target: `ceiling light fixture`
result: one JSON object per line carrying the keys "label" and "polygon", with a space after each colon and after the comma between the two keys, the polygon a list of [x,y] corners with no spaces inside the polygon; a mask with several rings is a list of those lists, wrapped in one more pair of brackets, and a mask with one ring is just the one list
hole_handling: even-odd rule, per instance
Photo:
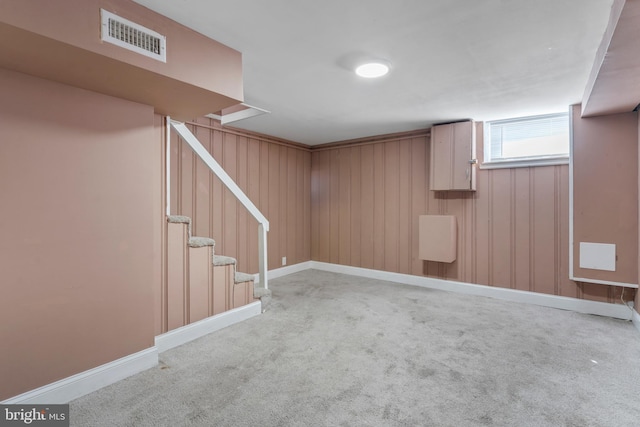
{"label": "ceiling light fixture", "polygon": [[389,66],[387,64],[380,62],[370,62],[361,65],[357,67],[355,71],[357,75],[366,78],[376,78],[381,77],[387,74],[389,70]]}

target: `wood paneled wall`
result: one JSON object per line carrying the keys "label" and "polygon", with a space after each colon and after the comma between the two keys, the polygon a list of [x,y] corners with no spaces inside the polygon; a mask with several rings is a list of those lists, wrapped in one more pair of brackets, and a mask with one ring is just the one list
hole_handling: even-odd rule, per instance
{"label": "wood paneled wall", "polygon": [[[567,165],[510,169],[477,170],[477,192],[434,192],[429,190],[429,159],[430,153],[429,130],[420,134],[396,136],[350,145],[316,149],[312,154],[311,256],[313,260],[366,268],[558,295],[604,301],[618,300],[620,289],[601,285],[579,284],[568,280],[568,187],[569,173]],[[418,217],[425,214],[440,214],[455,215],[458,222],[458,258],[451,264],[421,261],[418,257]],[[481,157],[482,128],[477,133]]]}
{"label": "wood paneled wall", "polygon": [[[224,128],[212,120],[204,118],[189,126],[200,141],[271,223],[268,235],[268,269],[274,269],[282,266],[282,257],[287,257],[287,266],[310,260],[310,221],[311,157],[309,149],[278,141],[265,136]],[[258,272],[258,224],[244,208],[193,152],[189,146],[172,133],[171,140],[171,214],[191,216],[193,223],[193,235],[213,238],[216,242],[215,253],[233,257],[238,260],[238,270],[252,274]]]}

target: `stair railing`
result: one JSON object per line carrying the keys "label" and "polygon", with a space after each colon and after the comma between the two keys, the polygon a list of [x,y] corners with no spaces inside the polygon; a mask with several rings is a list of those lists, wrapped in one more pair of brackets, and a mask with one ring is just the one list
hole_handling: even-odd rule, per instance
{"label": "stair railing", "polygon": [[166,160],[167,174],[167,214],[169,214],[170,209],[169,205],[170,201],[169,163],[170,155],[170,128],[173,128],[203,161],[208,167],[221,181],[258,222],[259,264],[259,281],[261,286],[268,289],[267,276],[267,233],[269,230],[269,222],[266,218],[213,157],[199,141],[196,137],[182,122],[175,121],[167,117],[167,133],[166,137],[167,145],[167,155]]}

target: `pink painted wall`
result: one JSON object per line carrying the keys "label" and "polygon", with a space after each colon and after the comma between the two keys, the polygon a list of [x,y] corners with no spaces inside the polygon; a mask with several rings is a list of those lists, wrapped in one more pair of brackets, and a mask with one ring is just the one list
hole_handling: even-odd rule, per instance
{"label": "pink painted wall", "polygon": [[[568,165],[477,171],[477,192],[435,192],[429,190],[430,131],[426,130],[422,133],[361,140],[354,144],[313,149],[312,156],[311,256],[313,260],[430,277],[579,298],[614,302],[619,299],[621,289],[616,287],[576,283],[569,280],[568,233],[569,202],[568,192],[569,170]],[[418,255],[418,217],[425,214],[455,215],[458,223],[457,260],[451,264],[421,261]],[[478,157],[482,156],[482,130],[479,124],[477,131]]]}
{"label": "pink painted wall", "polygon": [[160,282],[161,178],[161,146],[154,137],[153,108],[0,69],[0,203],[0,293],[0,400],[5,399],[153,346],[154,342],[154,286]]}
{"label": "pink painted wall", "polygon": [[[576,105],[572,107],[573,116],[574,228],[574,275],[578,278],[593,279],[638,284],[638,115],[634,112],[586,118],[581,118],[581,105]],[[587,242],[615,244],[617,260],[614,271],[584,269],[579,267],[580,242]]]}

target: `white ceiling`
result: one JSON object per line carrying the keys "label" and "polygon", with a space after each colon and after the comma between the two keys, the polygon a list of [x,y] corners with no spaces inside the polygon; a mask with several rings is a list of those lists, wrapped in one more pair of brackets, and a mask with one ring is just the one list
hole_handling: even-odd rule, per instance
{"label": "white ceiling", "polygon": [[[245,103],[269,110],[271,114],[234,122],[232,126],[311,145],[424,128],[434,123],[464,119],[487,120],[563,111],[571,104],[580,102],[597,49],[606,27],[613,0],[269,0],[176,0],[134,0],[139,3],[243,53]],[[391,61],[391,72],[380,80],[357,78],[352,69],[357,60],[370,56]]]}

